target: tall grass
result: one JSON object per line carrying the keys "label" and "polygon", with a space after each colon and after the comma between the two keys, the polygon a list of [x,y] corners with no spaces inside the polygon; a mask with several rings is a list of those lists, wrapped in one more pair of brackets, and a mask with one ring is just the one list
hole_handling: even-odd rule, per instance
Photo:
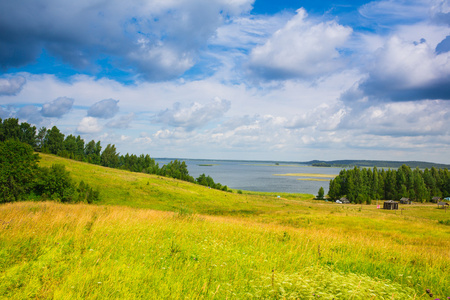
{"label": "tall grass", "polygon": [[392,241],[392,236],[365,234],[364,230],[357,234],[340,229],[300,228],[255,222],[248,218],[202,216],[187,212],[164,212],[115,206],[69,205],[47,202],[41,203],[25,202],[0,206],[0,295],[4,299],[44,298],[159,299],[249,299],[253,298],[274,299],[390,299],[417,299],[427,296],[424,290],[429,289],[437,296],[450,296],[448,275],[449,269],[448,240],[423,240],[435,242],[428,245],[415,245],[408,241]]}
{"label": "tall grass", "polygon": [[431,298],[425,291],[429,289],[436,298],[450,297],[450,228],[447,224],[450,214],[431,205],[402,206],[402,211],[388,211],[377,209],[376,205],[343,205],[311,200],[313,195],[258,193],[227,193],[188,183],[157,176],[133,173],[75,162],[43,154],[40,165],[63,163],[76,180],[83,180],[101,191],[101,202],[96,205],[66,205],[48,202],[28,202],[0,205],[0,299],[50,298],[61,299],[161,299],[314,299],[410,299]]}

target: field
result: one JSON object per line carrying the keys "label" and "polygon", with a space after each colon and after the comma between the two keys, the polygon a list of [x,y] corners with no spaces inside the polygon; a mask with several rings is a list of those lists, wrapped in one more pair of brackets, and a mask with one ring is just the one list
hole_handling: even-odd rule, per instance
{"label": "field", "polygon": [[62,159],[54,156],[42,156],[41,165],[63,163],[75,179],[84,181],[101,190],[101,201],[97,205],[75,204],[64,204],[53,202],[25,202],[0,205],[0,299],[11,299],[254,299],[447,299],[450,295],[450,211],[439,209],[434,205],[404,205],[400,211],[386,211],[378,209],[376,205],[345,205],[313,200],[311,195],[223,192],[188,183],[165,178],[104,168]]}

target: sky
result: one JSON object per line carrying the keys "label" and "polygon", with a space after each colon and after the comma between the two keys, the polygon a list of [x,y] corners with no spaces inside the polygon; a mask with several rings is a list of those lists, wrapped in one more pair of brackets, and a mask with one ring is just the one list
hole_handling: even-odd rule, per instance
{"label": "sky", "polygon": [[121,154],[148,154],[153,157],[293,161],[355,159],[376,160],[424,161],[450,164],[450,0],[388,0],[372,1],[350,0],[333,1],[297,0],[108,0],[17,0],[0,2],[0,118],[18,118],[39,128],[56,126],[66,135],[79,135],[86,141],[101,141],[103,147],[113,143]]}

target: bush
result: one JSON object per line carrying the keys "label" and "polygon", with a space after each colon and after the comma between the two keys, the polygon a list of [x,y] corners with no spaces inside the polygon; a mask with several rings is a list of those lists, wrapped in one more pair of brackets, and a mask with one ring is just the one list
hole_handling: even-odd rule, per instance
{"label": "bush", "polygon": [[8,140],[4,142],[0,142],[0,203],[5,202],[17,201],[25,198],[28,193],[30,193],[33,188],[37,167],[38,156],[33,152],[33,148],[29,145],[22,143],[17,140]]}
{"label": "bush", "polygon": [[72,201],[75,193],[75,189],[69,172],[65,170],[65,166],[60,164],[55,164],[50,168],[40,168],[38,174],[35,189],[36,193],[44,198],[48,198],[54,200],[59,200],[63,202],[68,202]]}

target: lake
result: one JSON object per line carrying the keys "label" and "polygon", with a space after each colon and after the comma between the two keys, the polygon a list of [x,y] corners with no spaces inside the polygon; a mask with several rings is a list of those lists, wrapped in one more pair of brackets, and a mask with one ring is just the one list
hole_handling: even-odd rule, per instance
{"label": "lake", "polygon": [[[216,183],[218,182],[233,189],[242,190],[269,192],[306,193],[316,195],[320,187],[324,188],[326,195],[329,185],[329,180],[340,173],[341,168],[327,167],[316,167],[293,162],[279,163],[272,162],[250,161],[214,160],[182,159],[177,159],[186,162],[190,175],[196,178],[203,173],[212,177]],[[161,165],[169,163],[172,159],[168,159],[156,158],[155,161]],[[277,176],[274,174],[295,174],[292,176]]]}

